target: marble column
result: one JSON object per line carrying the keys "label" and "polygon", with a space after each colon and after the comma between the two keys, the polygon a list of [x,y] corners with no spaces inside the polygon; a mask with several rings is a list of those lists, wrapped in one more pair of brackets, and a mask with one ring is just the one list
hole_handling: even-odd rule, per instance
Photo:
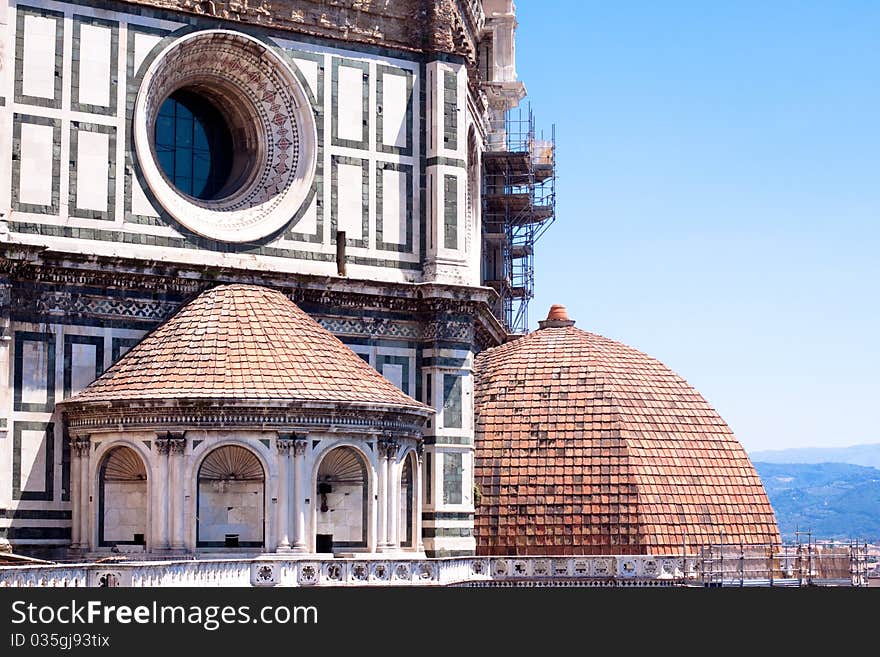
{"label": "marble column", "polygon": [[399,549],[400,542],[399,538],[400,492],[400,467],[397,461],[397,455],[399,451],[399,443],[391,441],[386,448],[386,453],[388,473],[387,477],[388,483],[387,511],[388,515],[387,524],[387,549],[394,551]]}
{"label": "marble column", "polygon": [[388,461],[387,452],[390,441],[385,440],[381,440],[377,442],[378,448],[378,502],[377,507],[378,517],[377,530],[378,538],[376,542],[376,547],[377,551],[384,551],[387,547],[388,494]]}
{"label": "marble column", "polygon": [[165,433],[156,438],[155,444],[157,455],[157,471],[153,487],[152,532],[154,539],[152,551],[166,551],[170,548],[169,535],[170,521],[169,504],[169,453],[171,449],[171,441]]}
{"label": "marble column", "polygon": [[186,440],[184,432],[177,434],[169,434],[170,487],[171,503],[171,549],[181,551],[185,549],[184,529],[184,518],[183,507],[185,487],[183,479],[183,463],[186,446]]}
{"label": "marble column", "polygon": [[81,519],[80,515],[82,512],[80,491],[81,483],[81,458],[79,452],[78,439],[71,437],[69,443],[70,447],[71,465],[69,498],[71,502],[71,540],[70,549],[75,550],[80,549],[81,539]]}
{"label": "marble column", "polygon": [[424,553],[424,546],[422,538],[422,515],[423,493],[423,464],[424,446],[423,441],[419,440],[416,451],[417,457],[417,465],[414,473],[413,490],[413,508],[411,511],[413,514],[413,538],[412,545],[415,550],[420,553]]}
{"label": "marble column", "polygon": [[293,497],[293,512],[294,538],[293,551],[299,553],[309,553],[309,544],[306,539],[306,515],[305,500],[309,495],[306,468],[306,452],[308,444],[307,439],[298,438],[293,441],[294,466]]}
{"label": "marble column", "polygon": [[93,507],[90,502],[91,492],[90,486],[91,474],[91,442],[89,436],[81,436],[77,441],[77,450],[80,457],[80,483],[79,487],[80,511],[79,519],[80,523],[80,548],[84,550],[94,549],[93,538],[91,531],[92,524],[91,519],[94,514],[93,509],[97,509],[97,504]]}
{"label": "marble column", "polygon": [[276,516],[278,544],[276,550],[280,552],[290,551],[290,541],[289,536],[290,530],[289,488],[290,482],[289,467],[291,450],[293,441],[288,438],[277,437],[276,442],[278,465],[277,501]]}

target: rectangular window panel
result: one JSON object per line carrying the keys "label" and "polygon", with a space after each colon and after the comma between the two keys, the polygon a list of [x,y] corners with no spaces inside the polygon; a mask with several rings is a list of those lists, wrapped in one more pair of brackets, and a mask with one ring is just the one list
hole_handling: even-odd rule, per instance
{"label": "rectangular window panel", "polygon": [[54,335],[47,333],[15,332],[15,356],[14,387],[15,411],[52,412],[55,401],[55,340]]}
{"label": "rectangular window panel", "polygon": [[426,485],[425,496],[427,505],[432,503],[432,479],[433,475],[432,452],[426,452],[425,457],[425,469]]}
{"label": "rectangular window panel", "polygon": [[64,394],[65,398],[77,393],[98,377],[103,372],[104,350],[104,340],[102,336],[64,335]]}
{"label": "rectangular window panel", "polygon": [[54,480],[54,423],[15,422],[13,433],[12,493],[15,500],[50,501],[54,498],[53,484]]}
{"label": "rectangular window panel", "polygon": [[443,457],[443,504],[462,504],[462,453],[445,453]]}
{"label": "rectangular window panel", "polygon": [[444,71],[444,147],[451,150],[457,150],[458,146],[458,116],[457,79],[456,74],[452,71]]}
{"label": "rectangular window panel", "polygon": [[462,417],[462,376],[456,375],[444,374],[443,426],[449,428],[460,428],[463,426]]}
{"label": "rectangular window panel", "polygon": [[394,384],[398,389],[403,389],[403,366],[398,364],[392,364],[386,363],[382,369],[383,376]]}
{"label": "rectangular window panel", "polygon": [[139,343],[140,339],[138,338],[132,338],[118,337],[112,339],[112,352],[111,350],[112,360],[114,363],[132,347]]}
{"label": "rectangular window panel", "polygon": [[459,249],[458,226],[458,180],[456,176],[448,175],[444,175],[444,247],[448,249]]}

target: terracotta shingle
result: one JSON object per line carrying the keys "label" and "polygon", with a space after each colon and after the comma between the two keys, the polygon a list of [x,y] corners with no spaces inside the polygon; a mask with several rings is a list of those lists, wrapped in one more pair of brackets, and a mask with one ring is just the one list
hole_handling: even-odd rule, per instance
{"label": "terracotta shingle", "polygon": [[204,292],[143,339],[100,377],[67,402],[83,402],[193,398],[229,399],[237,402],[267,400],[359,403],[428,409],[398,389],[281,293],[264,287],[244,285],[223,285]]}
{"label": "terracotta shingle", "polygon": [[756,471],[728,426],[695,389],[660,362],[628,346],[575,328],[557,307],[541,329],[511,343],[481,353],[476,360],[475,402],[476,424],[475,479],[481,493],[475,528],[479,554],[573,554],[681,552],[684,540],[692,552],[702,543],[725,542],[756,544],[780,541],[774,515]]}

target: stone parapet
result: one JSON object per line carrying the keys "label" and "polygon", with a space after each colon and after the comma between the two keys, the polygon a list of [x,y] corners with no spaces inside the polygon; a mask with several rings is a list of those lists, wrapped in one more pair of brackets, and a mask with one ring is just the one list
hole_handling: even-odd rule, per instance
{"label": "stone parapet", "polygon": [[481,5],[473,0],[345,0],[329,2],[311,0],[126,0],[126,4],[205,16],[268,28],[287,30],[307,35],[420,52],[441,52],[466,56],[473,56],[475,42],[484,20]]}

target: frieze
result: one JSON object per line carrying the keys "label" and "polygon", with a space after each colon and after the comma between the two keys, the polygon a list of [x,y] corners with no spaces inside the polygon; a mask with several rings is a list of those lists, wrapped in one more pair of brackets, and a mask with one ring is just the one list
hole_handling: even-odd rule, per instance
{"label": "frieze", "polygon": [[[231,283],[259,284],[282,290],[292,301],[304,307],[332,332],[342,334],[380,336],[419,340],[446,339],[461,342],[477,341],[482,349],[505,341],[506,333],[486,302],[496,293],[486,288],[428,283],[410,284],[347,280],[336,281],[304,274],[256,272],[210,268],[189,268],[153,263],[147,266],[111,258],[95,258],[75,263],[70,255],[60,264],[52,255],[0,249],[0,270],[9,274],[8,282],[12,285],[11,305],[19,312],[35,312],[58,317],[68,314],[91,315],[97,319],[112,318],[158,323],[169,316],[187,299],[218,284]],[[376,317],[369,318],[370,313],[398,313],[435,318],[454,315],[465,321],[420,329],[419,322]],[[356,309],[362,317],[320,316],[319,308]],[[127,290],[154,297],[125,296]],[[75,292],[70,288],[90,288]]]}
{"label": "frieze", "polygon": [[[367,413],[362,409],[346,411],[342,410],[302,409],[294,411],[277,410],[262,408],[209,408],[201,409],[185,408],[94,408],[70,406],[65,409],[69,430],[74,433],[98,430],[114,430],[161,426],[182,427],[252,428],[259,429],[272,428],[278,430],[298,429],[305,433],[319,428],[327,430],[343,430],[347,432],[373,435],[379,432],[408,437],[421,437],[425,416],[418,412],[392,412],[375,409]],[[305,450],[306,440],[294,440],[294,450]]]}
{"label": "frieze", "polygon": [[46,315],[88,315],[147,320],[156,322],[166,320],[182,305],[175,301],[87,295],[80,295],[67,292],[55,291],[45,293],[36,299],[35,312]]}
{"label": "frieze", "polygon": [[335,335],[364,335],[400,338],[417,340],[421,338],[422,332],[418,324],[413,322],[398,322],[375,318],[355,318],[317,317],[316,319],[320,325]]}

